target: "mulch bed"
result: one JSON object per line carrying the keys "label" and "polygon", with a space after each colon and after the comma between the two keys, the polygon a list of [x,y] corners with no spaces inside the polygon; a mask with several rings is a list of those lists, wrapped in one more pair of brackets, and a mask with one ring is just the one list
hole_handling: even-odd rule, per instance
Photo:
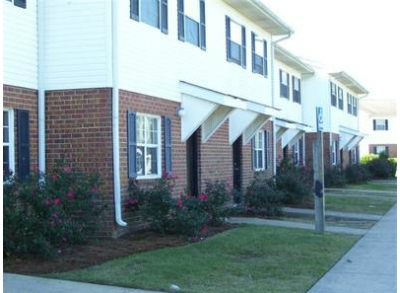
{"label": "mulch bed", "polygon": [[[29,275],[39,275],[62,272],[84,268],[99,264],[114,259],[138,253],[169,247],[176,247],[185,245],[189,243],[187,239],[179,235],[164,235],[149,231],[142,231],[132,234],[128,234],[116,239],[109,238],[93,239],[88,244],[70,246],[65,249],[54,259],[44,259],[29,255],[18,258],[14,257],[3,259],[3,271],[5,272]],[[226,224],[216,227],[210,227],[208,233],[208,238],[223,231],[237,227],[237,225]]]}

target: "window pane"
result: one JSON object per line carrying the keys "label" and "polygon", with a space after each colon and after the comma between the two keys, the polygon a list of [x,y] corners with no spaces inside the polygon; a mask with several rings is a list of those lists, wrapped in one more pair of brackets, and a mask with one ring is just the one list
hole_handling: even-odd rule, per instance
{"label": "window pane", "polygon": [[262,61],[264,61],[263,57],[259,56],[260,55],[255,55],[254,58],[255,63],[254,70],[254,71],[258,73],[263,74],[263,66],[264,62]]}
{"label": "window pane", "polygon": [[158,142],[158,138],[157,134],[158,130],[157,119],[153,118],[148,118],[146,128],[146,143],[153,144],[157,144]]}
{"label": "window pane", "polygon": [[199,46],[199,23],[195,21],[188,17],[186,17],[185,26],[185,37],[186,41],[195,45],[195,46]]}
{"label": "window pane", "polygon": [[257,55],[264,56],[264,42],[263,40],[256,37],[255,42],[255,52]]}
{"label": "window pane", "polygon": [[284,71],[282,71],[282,84],[287,86],[288,84],[288,78],[287,80],[288,73],[287,73]]}
{"label": "window pane", "polygon": [[9,112],[7,111],[3,111],[3,126],[9,126]]}
{"label": "window pane", "polygon": [[230,44],[230,58],[238,62],[239,64],[241,61],[241,46],[236,43],[235,43],[231,41]]}
{"label": "window pane", "polygon": [[198,0],[185,0],[184,5],[184,9],[185,15],[189,16],[192,19],[198,22],[200,22],[200,1]]}
{"label": "window pane", "polygon": [[145,143],[145,117],[137,115],[137,143]]}
{"label": "window pane", "polygon": [[142,0],[140,3],[140,12],[141,20],[146,23],[150,25],[158,28],[159,26],[159,0]]}
{"label": "window pane", "polygon": [[136,156],[136,165],[137,175],[144,175],[144,147],[140,146],[142,147],[137,147]]}
{"label": "window pane", "polygon": [[147,148],[146,161],[146,175],[154,175],[158,173],[157,154],[157,148]]}
{"label": "window pane", "polygon": [[242,42],[242,29],[241,25],[238,24],[232,21],[230,23],[231,34],[230,37],[231,41],[236,42],[234,43],[241,44]]}
{"label": "window pane", "polygon": [[3,127],[3,143],[9,143],[9,128],[7,127]]}

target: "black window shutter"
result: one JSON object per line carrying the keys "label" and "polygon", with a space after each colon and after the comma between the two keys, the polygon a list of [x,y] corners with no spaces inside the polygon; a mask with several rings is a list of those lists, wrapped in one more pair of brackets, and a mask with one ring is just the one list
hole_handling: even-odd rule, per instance
{"label": "black window shutter", "polygon": [[386,155],[390,156],[389,155],[389,147],[387,146],[386,145],[385,150]]}
{"label": "black window shutter", "polygon": [[200,46],[202,50],[206,50],[206,30],[205,21],[206,23],[205,14],[205,2],[204,0],[200,0]]}
{"label": "black window shutter", "polygon": [[132,111],[128,111],[127,113],[128,137],[128,174],[129,178],[134,178],[137,176],[136,163],[137,144],[136,137],[136,112]]}
{"label": "black window shutter", "polygon": [[292,76],[292,98],[294,102],[295,100],[295,78],[296,77]]}
{"label": "black window shutter", "polygon": [[130,0],[130,15],[131,19],[138,21],[139,21],[139,0]]}
{"label": "black window shutter", "polygon": [[298,102],[301,103],[301,79],[299,79],[298,82]]}
{"label": "black window shutter", "polygon": [[269,159],[268,160],[269,154],[269,133],[268,131],[264,131],[264,136],[265,152],[265,158],[264,156],[265,162],[265,169],[268,169],[268,165]]}
{"label": "black window shutter", "polygon": [[385,119],[385,130],[388,130],[388,121],[389,120]]}
{"label": "black window shutter", "polygon": [[253,73],[256,72],[255,56],[256,52],[255,51],[255,35],[252,31],[251,34],[251,47],[252,63],[252,71]]}
{"label": "black window shutter", "polygon": [[227,56],[227,60],[230,61],[230,49],[231,51],[230,36],[231,32],[230,31],[230,19],[227,15],[225,20],[226,28],[226,44]]}
{"label": "black window shutter", "polygon": [[161,0],[161,15],[160,13],[161,22],[160,20],[161,26],[161,31],[166,34],[168,33],[168,0]]}
{"label": "black window shutter", "polygon": [[373,119],[373,130],[376,130],[376,119]]}
{"label": "black window shutter", "polygon": [[17,121],[18,143],[18,177],[21,181],[25,179],[29,176],[30,170],[30,154],[29,131],[29,111],[23,110],[18,110],[17,115]]}
{"label": "black window shutter", "polygon": [[241,63],[243,68],[246,68],[246,30],[244,26],[242,26],[242,50]]}
{"label": "black window shutter", "polygon": [[264,60],[263,73],[265,77],[268,75],[268,69],[267,64],[268,66],[267,59],[267,41],[264,40]]}
{"label": "black window shutter", "polygon": [[182,0],[178,0],[178,39],[182,41],[185,41],[184,22],[184,1]]}
{"label": "black window shutter", "polygon": [[22,8],[26,8],[26,0],[14,0],[14,5]]}
{"label": "black window shutter", "polygon": [[251,161],[252,165],[251,163],[252,170],[255,170],[256,166],[256,162],[255,147],[255,138],[254,136],[251,140]]}
{"label": "black window shutter", "polygon": [[165,172],[168,174],[172,173],[172,145],[171,118],[167,117],[164,117],[164,131],[165,161]]}

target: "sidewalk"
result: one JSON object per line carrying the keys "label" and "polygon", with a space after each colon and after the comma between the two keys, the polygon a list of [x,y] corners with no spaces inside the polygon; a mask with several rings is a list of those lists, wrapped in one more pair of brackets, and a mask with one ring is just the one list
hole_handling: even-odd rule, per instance
{"label": "sidewalk", "polygon": [[396,293],[397,275],[396,267],[397,257],[396,243],[397,237],[397,204],[345,255],[325,276],[324,276],[306,293],[379,293],[383,292],[388,293]]}
{"label": "sidewalk", "polygon": [[161,293],[163,292],[149,291],[117,287],[93,284],[84,283],[61,280],[51,279],[36,277],[4,273],[3,276],[3,287],[4,293],[76,293]]}

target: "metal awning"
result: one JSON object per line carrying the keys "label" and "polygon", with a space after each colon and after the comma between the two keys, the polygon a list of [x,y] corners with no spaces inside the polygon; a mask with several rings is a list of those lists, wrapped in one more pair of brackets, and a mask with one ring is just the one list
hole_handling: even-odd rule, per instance
{"label": "metal awning", "polygon": [[359,83],[353,78],[345,72],[341,71],[342,72],[333,73],[329,73],[329,75],[344,86],[345,86],[358,95],[367,95],[369,92]]}
{"label": "metal awning", "polygon": [[257,0],[222,0],[226,3],[260,27],[272,34],[277,36],[282,35],[291,35],[294,31],[276,15],[264,5],[261,1]]}

